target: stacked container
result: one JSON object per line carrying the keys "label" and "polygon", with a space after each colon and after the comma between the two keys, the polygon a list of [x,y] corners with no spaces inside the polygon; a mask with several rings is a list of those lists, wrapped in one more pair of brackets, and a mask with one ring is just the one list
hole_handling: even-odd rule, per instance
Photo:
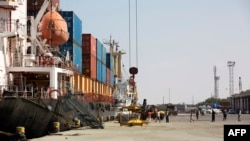
{"label": "stacked container", "polygon": [[68,31],[70,35],[69,38],[68,42],[60,46],[60,51],[65,57],[68,50],[70,58],[70,59],[73,63],[74,69],[75,70],[81,73],[82,73],[82,22],[76,14],[72,11],[60,11],[60,13],[65,20],[66,20],[68,27]]}
{"label": "stacked container", "polygon": [[96,39],[93,35],[89,34],[82,34],[82,62],[83,62],[82,66],[83,74],[93,79],[96,79],[97,73],[97,69],[96,48]]}
{"label": "stacked container", "polygon": [[106,49],[102,43],[97,39],[96,39],[97,55],[97,80],[104,83],[108,83],[107,82],[106,78],[107,79],[106,73],[107,75],[106,58]]}
{"label": "stacked container", "polygon": [[114,84],[114,60],[110,53],[106,53],[106,59],[107,73],[107,83],[108,85],[113,86]]}

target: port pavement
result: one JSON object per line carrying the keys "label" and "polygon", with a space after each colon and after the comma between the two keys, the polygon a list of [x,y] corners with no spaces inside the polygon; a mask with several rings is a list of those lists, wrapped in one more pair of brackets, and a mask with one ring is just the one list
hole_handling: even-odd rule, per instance
{"label": "port pavement", "polygon": [[223,121],[223,117],[222,114],[217,114],[215,118],[215,122],[211,122],[211,113],[203,116],[199,116],[198,121],[194,115],[193,117],[194,121],[190,122],[190,114],[180,114],[177,116],[170,116],[170,122],[166,123],[164,119],[160,122],[151,121],[148,125],[127,127],[129,126],[120,126],[119,122],[113,121],[105,122],[105,129],[98,129],[80,128],[73,130],[62,132],[57,133],[52,135],[48,135],[40,138],[32,139],[30,140],[35,141],[69,141],[81,141],[85,140],[90,141],[153,141],[151,140],[160,141],[167,141],[165,140],[174,141],[224,141],[224,125],[250,125],[250,114],[242,114],[242,120],[239,122],[236,114],[228,114],[226,121]]}

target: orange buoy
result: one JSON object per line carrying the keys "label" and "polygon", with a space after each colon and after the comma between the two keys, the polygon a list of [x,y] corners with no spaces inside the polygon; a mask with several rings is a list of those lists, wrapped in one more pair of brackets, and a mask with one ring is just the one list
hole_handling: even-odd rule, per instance
{"label": "orange buoy", "polygon": [[68,40],[69,36],[68,30],[67,23],[59,13],[55,11],[48,11],[43,17],[40,23],[39,30],[42,33],[41,38],[43,39],[47,39],[47,43],[53,46],[58,46],[65,43]]}

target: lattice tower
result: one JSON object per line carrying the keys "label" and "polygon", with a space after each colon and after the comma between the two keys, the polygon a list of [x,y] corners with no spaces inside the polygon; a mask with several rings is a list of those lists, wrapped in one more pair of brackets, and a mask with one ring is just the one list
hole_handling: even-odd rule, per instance
{"label": "lattice tower", "polygon": [[228,61],[229,73],[229,95],[230,97],[233,93],[234,95],[234,74],[233,69],[235,65],[235,62],[233,61]]}

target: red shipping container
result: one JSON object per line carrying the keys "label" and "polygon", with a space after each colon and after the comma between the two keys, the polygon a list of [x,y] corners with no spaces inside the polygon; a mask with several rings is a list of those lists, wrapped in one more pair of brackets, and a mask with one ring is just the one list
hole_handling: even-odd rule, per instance
{"label": "red shipping container", "polygon": [[83,54],[82,59],[82,68],[83,74],[91,78],[96,79],[97,73],[96,68],[97,70],[96,56],[95,56],[91,54]]}
{"label": "red shipping container", "polygon": [[82,53],[85,54],[92,54],[92,55],[96,56],[96,38],[91,34],[82,34]]}
{"label": "red shipping container", "polygon": [[110,69],[108,68],[106,68],[106,84],[109,85],[110,85]]}

